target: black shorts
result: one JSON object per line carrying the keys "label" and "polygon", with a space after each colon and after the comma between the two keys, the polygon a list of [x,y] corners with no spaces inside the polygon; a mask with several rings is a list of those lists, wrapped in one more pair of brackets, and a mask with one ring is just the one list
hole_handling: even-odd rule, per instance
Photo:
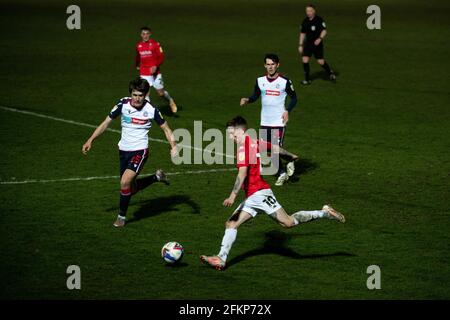
{"label": "black shorts", "polygon": [[286,128],[287,127],[281,126],[279,127],[261,126],[260,129],[261,140],[277,145],[281,147],[283,146],[284,139]]}
{"label": "black shorts", "polygon": [[316,46],[314,43],[306,43],[304,44],[302,56],[305,56],[310,57],[314,55],[315,58],[318,59],[323,59],[324,57],[324,47],[322,42],[320,42],[320,44]]}
{"label": "black shorts", "polygon": [[142,149],[144,150],[129,151],[125,151],[119,150],[120,168],[120,175],[121,177],[127,168],[139,174],[148,158],[148,149]]}

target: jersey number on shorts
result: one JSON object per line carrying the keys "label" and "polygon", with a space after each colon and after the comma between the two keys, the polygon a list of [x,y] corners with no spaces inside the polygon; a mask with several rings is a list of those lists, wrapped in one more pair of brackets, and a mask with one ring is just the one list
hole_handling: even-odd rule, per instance
{"label": "jersey number on shorts", "polygon": [[277,203],[277,201],[274,197],[270,196],[267,196],[263,201],[266,205],[272,208],[275,208]]}

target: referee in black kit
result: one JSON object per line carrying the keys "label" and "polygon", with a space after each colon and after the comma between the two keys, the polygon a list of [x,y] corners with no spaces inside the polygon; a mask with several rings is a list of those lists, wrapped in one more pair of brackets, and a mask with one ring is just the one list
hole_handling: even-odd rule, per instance
{"label": "referee in black kit", "polygon": [[323,67],[327,73],[331,81],[336,81],[336,76],[324,58],[324,50],[323,39],[326,35],[326,25],[324,21],[321,17],[316,15],[316,10],[314,5],[311,4],[306,7],[306,17],[302,22],[299,40],[299,53],[301,54],[305,76],[305,78],[300,84],[307,85],[311,84],[310,77],[310,69],[309,60],[313,54],[319,64]]}

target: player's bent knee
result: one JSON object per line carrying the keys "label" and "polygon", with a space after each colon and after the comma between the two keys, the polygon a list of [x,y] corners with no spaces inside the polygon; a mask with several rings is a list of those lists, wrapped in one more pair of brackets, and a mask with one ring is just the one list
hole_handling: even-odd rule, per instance
{"label": "player's bent knee", "polygon": [[120,183],[121,189],[127,189],[131,188],[132,184],[132,180],[126,179],[122,179]]}
{"label": "player's bent knee", "polygon": [[317,60],[317,63],[320,65],[324,65],[325,64],[325,60],[321,59]]}
{"label": "player's bent knee", "polygon": [[234,228],[236,228],[236,223],[235,221],[231,221],[229,220],[225,222],[225,228],[229,229]]}

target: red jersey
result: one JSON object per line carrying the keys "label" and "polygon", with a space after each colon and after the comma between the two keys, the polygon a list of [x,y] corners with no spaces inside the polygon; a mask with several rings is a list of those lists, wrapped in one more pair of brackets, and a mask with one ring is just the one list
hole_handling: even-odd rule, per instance
{"label": "red jersey", "polygon": [[260,190],[265,189],[270,189],[269,185],[261,176],[261,169],[259,147],[259,143],[251,140],[250,136],[246,135],[244,144],[239,147],[237,153],[237,168],[244,167],[244,166],[248,167],[247,172],[247,176],[242,185],[242,188],[245,192],[247,197]]}
{"label": "red jersey", "polygon": [[136,56],[135,60],[136,66],[140,66],[140,75],[145,76],[153,75],[150,72],[151,67],[155,66],[158,68],[154,74],[156,75],[160,73],[160,69],[159,66],[163,63],[164,59],[164,54],[162,49],[159,43],[152,39],[146,42],[142,41],[136,44]]}

